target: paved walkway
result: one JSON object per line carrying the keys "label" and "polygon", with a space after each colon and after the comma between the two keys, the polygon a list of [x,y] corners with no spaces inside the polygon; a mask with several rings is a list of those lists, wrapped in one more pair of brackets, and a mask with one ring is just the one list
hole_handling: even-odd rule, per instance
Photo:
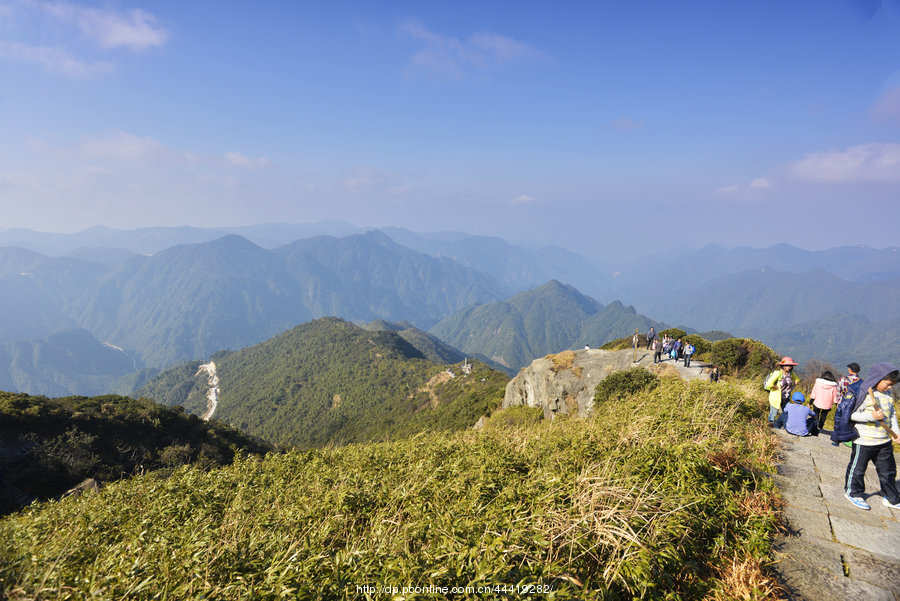
{"label": "paved walkway", "polygon": [[789,532],[776,540],[776,568],[790,600],[829,601],[900,601],[900,511],[884,507],[879,491],[880,487],[872,464],[867,471],[865,496],[872,509],[868,511],[857,509],[844,498],[843,483],[851,449],[844,446],[833,447],[826,433],[817,437],[796,438],[783,430],[776,431],[782,441],[783,457],[775,479],[785,498],[785,517]]}

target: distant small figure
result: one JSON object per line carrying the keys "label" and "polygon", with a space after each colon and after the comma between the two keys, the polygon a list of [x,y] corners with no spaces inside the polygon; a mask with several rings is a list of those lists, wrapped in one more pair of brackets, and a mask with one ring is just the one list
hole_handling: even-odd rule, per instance
{"label": "distant small figure", "polygon": [[713,368],[710,373],[710,382],[715,383],[719,382],[720,374],[718,367],[717,366],[713,366]]}
{"label": "distant small figure", "polygon": [[663,362],[662,361],[663,344],[661,340],[655,339],[653,342],[653,355],[654,359],[653,362],[654,364]]}
{"label": "distant small figure", "polygon": [[590,350],[590,345],[585,344],[584,350]]}
{"label": "distant small figure", "polygon": [[656,333],[654,327],[650,327],[647,336],[647,349],[650,350],[652,344],[656,339]]}

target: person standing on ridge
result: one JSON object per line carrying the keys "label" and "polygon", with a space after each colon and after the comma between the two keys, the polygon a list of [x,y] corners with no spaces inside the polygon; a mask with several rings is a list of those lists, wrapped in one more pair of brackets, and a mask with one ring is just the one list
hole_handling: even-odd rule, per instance
{"label": "person standing on ridge", "polygon": [[768,421],[770,425],[775,426],[775,421],[780,411],[790,402],[793,391],[799,387],[799,378],[792,373],[793,367],[799,365],[790,357],[785,355],[776,366],[780,368],[772,372],[767,378],[764,387],[769,393],[769,403],[770,407]]}
{"label": "person standing on ridge", "polygon": [[656,333],[654,327],[651,326],[647,334],[647,350],[651,349],[651,345],[656,339]]}

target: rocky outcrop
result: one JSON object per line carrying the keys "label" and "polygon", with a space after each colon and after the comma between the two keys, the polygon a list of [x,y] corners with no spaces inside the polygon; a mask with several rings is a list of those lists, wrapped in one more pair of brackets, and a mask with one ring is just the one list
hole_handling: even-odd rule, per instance
{"label": "rocky outcrop", "polygon": [[526,406],[542,408],[546,420],[558,415],[577,415],[583,418],[592,412],[594,389],[599,382],[615,371],[643,366],[656,375],[676,375],[685,379],[704,378],[707,366],[696,362],[689,368],[670,360],[654,365],[651,351],[639,350],[635,356],[634,350],[608,351],[594,349],[574,350],[535,360],[508,383],[502,407]]}

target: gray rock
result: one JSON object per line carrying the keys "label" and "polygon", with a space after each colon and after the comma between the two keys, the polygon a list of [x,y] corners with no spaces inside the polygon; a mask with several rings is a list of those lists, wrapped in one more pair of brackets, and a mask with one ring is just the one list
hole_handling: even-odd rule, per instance
{"label": "gray rock", "polygon": [[597,384],[613,372],[634,367],[643,367],[658,375],[676,375],[685,379],[706,378],[707,366],[695,362],[691,368],[685,368],[681,362],[667,361],[653,365],[652,354],[638,350],[636,363],[633,350],[611,351],[591,349],[564,352],[573,354],[571,365],[562,369],[556,368],[551,360],[545,357],[535,360],[508,383],[502,407],[526,406],[542,408],[546,419],[551,419],[557,415],[576,415],[586,418],[592,411],[594,390]]}

